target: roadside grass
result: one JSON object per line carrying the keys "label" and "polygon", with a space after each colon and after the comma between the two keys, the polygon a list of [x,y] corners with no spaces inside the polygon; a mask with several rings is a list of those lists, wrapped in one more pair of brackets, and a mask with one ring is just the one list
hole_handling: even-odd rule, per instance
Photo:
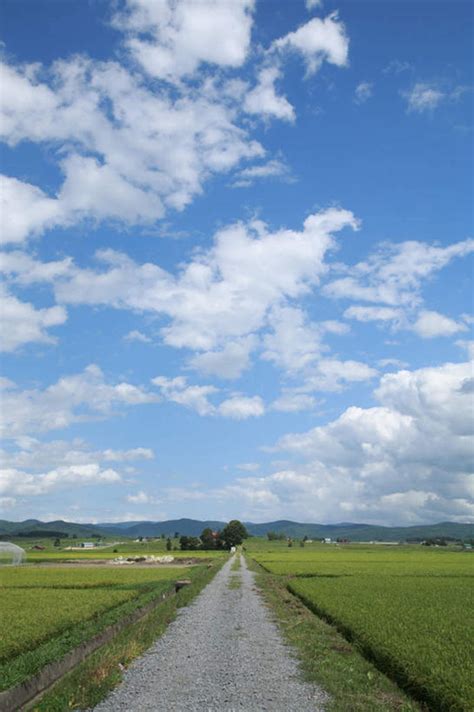
{"label": "roadside grass", "polygon": [[228,588],[232,590],[237,589],[241,587],[241,577],[237,574],[240,570],[241,566],[241,558],[240,553],[237,553],[234,561],[231,566],[231,573],[228,584]]}
{"label": "roadside grass", "polygon": [[193,577],[192,584],[181,589],[177,595],[166,600],[143,619],[128,627],[117,635],[112,642],[99,649],[47,691],[40,700],[28,708],[36,712],[61,712],[72,709],[89,709],[98,704],[121,681],[123,671],[133,660],[151,646],[155,640],[163,634],[169,624],[176,616],[178,609],[189,604],[194,597],[211,581],[224,562],[217,559],[210,568],[199,568]]}
{"label": "roadside grass", "polygon": [[409,698],[402,690],[361,655],[356,648],[347,641],[338,630],[314,614],[296,597],[287,590],[288,579],[282,576],[278,577],[267,572],[256,562],[247,557],[248,567],[257,573],[257,582],[287,641],[294,648],[299,659],[305,679],[318,685],[330,695],[326,708],[330,712],[418,712],[426,708]]}

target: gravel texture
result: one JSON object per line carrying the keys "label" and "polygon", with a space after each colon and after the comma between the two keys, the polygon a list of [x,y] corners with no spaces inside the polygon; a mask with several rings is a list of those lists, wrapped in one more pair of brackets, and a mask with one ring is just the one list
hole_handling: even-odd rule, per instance
{"label": "gravel texture", "polygon": [[98,712],[139,712],[150,710],[172,712],[312,712],[323,710],[326,694],[313,685],[301,680],[297,662],[284,642],[255,586],[253,573],[248,570],[242,556],[240,570],[231,571],[234,556],[223,567],[209,584],[189,606],[181,609],[176,620],[170,624],[165,634],[140,658],[135,661],[125,673],[123,682],[100,704],[94,709]]}

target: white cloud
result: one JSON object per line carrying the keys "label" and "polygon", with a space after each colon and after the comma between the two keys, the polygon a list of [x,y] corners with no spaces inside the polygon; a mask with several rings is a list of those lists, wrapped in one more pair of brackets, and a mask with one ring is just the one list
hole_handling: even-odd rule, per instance
{"label": "white cloud", "polygon": [[355,97],[354,99],[355,103],[360,104],[364,103],[373,96],[373,83],[365,81],[358,84],[355,90]]}
{"label": "white cloud", "polygon": [[123,339],[127,341],[136,341],[144,343],[151,343],[152,339],[138,330],[132,330],[126,334]]}
{"label": "white cloud", "polygon": [[423,338],[431,338],[445,336],[451,336],[459,332],[466,331],[467,329],[466,325],[458,322],[435,311],[422,310],[412,327],[413,331]]}
{"label": "white cloud", "polygon": [[7,495],[34,496],[41,495],[57,489],[73,486],[108,484],[115,484],[121,480],[120,475],[113,469],[102,469],[96,462],[82,465],[63,466],[42,474],[35,475],[14,469],[6,469],[0,470],[0,493]]}
{"label": "white cloud", "polygon": [[8,176],[0,175],[0,207],[2,234],[0,239],[2,243],[13,243],[22,242],[26,237],[40,233],[47,227],[53,227],[62,222],[61,209],[56,200],[49,197],[37,187]]}
{"label": "white cloud", "polygon": [[[355,520],[392,524],[411,524],[449,520],[467,521],[474,516],[472,470],[472,395],[462,386],[471,378],[472,364],[449,364],[443,366],[383,375],[375,394],[380,405],[370,408],[349,407],[337,420],[302,433],[286,435],[279,441],[278,448],[294,455],[300,464],[260,477],[241,478],[222,493],[246,510],[246,517],[277,518],[281,516],[327,521]],[[252,505],[252,493],[256,499]]]}
{"label": "white cloud", "polygon": [[400,321],[403,317],[404,313],[403,310],[391,307],[353,306],[344,311],[344,317],[350,319],[354,319],[361,322],[380,321]]}
{"label": "white cloud", "polygon": [[308,410],[312,410],[316,407],[317,403],[316,399],[310,395],[296,391],[286,390],[271,404],[271,409],[283,412],[294,413]]}
{"label": "white cloud", "polygon": [[56,468],[60,466],[70,466],[87,465],[93,462],[99,463],[108,462],[123,463],[142,460],[150,460],[154,458],[154,451],[148,448],[134,448],[127,450],[108,449],[101,451],[95,451],[90,449],[85,442],[80,439],[75,439],[71,441],[65,440],[41,441],[35,438],[23,436],[15,440],[14,447],[0,451],[0,459],[5,467],[27,470],[34,473]]}
{"label": "white cloud", "polygon": [[55,383],[42,390],[37,389],[23,390],[9,389],[3,393],[2,402],[1,432],[6,437],[17,437],[26,434],[64,428],[74,423],[113,415],[115,406],[128,406],[144,404],[156,401],[158,397],[137,386],[124,382],[113,385],[106,384],[102,371],[95,365],[90,365],[82,373],[62,377]]}
{"label": "white cloud", "polygon": [[447,265],[456,257],[463,257],[474,251],[474,240],[468,239],[444,247],[440,247],[421,242],[413,241],[398,243],[384,243],[366,261],[360,262],[346,269],[349,275],[329,282],[323,289],[324,294],[329,297],[354,299],[385,304],[395,307],[420,304],[419,292],[423,282]]}
{"label": "white cloud", "polygon": [[142,489],[135,494],[131,494],[126,497],[127,501],[133,504],[155,504],[159,501],[154,497],[146,493]]}
{"label": "white cloud", "polygon": [[258,180],[268,178],[278,178],[285,181],[290,182],[294,180],[287,165],[279,159],[274,159],[265,163],[245,168],[238,172],[236,179],[232,185],[234,187],[248,187]]}
{"label": "white cloud", "polygon": [[338,12],[333,12],[324,19],[314,18],[294,31],[275,41],[271,47],[276,50],[292,50],[301,54],[305,62],[308,75],[312,74],[318,70],[324,61],[342,67],[347,65],[349,42],[344,25],[338,18]]}
{"label": "white cloud", "polygon": [[259,417],[265,414],[265,407],[262,400],[259,396],[249,397],[240,395],[236,395],[221,402],[218,408],[218,412],[221,416],[237,420],[244,420],[253,417]]}
{"label": "white cloud", "polygon": [[306,10],[310,11],[317,8],[322,7],[322,0],[305,0]]}
{"label": "white cloud", "polygon": [[138,75],[113,62],[101,63],[85,58],[75,57],[67,61],[57,61],[48,72],[44,67],[40,75],[49,81],[40,81],[38,67],[3,67],[2,82],[3,95],[0,134],[11,147],[25,139],[58,147],[58,165],[64,176],[64,183],[50,197],[35,186],[4,176],[2,217],[5,242],[19,242],[53,227],[69,225],[88,218],[138,224],[152,224],[169,209],[182,209],[200,192],[205,181],[214,174],[230,171],[244,159],[261,158],[265,150],[238,125],[239,103],[211,88],[195,93],[191,87],[183,86],[173,94],[165,89],[154,91],[144,85]]}
{"label": "white cloud", "polygon": [[409,365],[405,362],[395,358],[384,358],[386,359],[381,359],[376,363],[382,368],[388,368],[393,367],[401,369],[405,368]]}
{"label": "white cloud", "polygon": [[417,82],[409,90],[402,93],[407,101],[408,111],[411,112],[421,113],[426,111],[430,111],[438,107],[446,98],[446,94],[442,91],[434,84],[423,82]]}
{"label": "white cloud", "polygon": [[274,117],[283,120],[292,122],[296,119],[294,109],[284,96],[277,95],[275,88],[275,82],[280,78],[281,73],[278,67],[273,66],[263,68],[259,73],[257,86],[246,94],[243,107],[246,112],[250,114],[256,114],[264,117]]}
{"label": "white cloud", "polygon": [[321,358],[314,367],[305,377],[305,383],[303,389],[308,392],[315,391],[331,391],[336,392],[342,390],[347,384],[351,383],[369,381],[377,375],[377,370],[365,363],[353,360],[341,360],[334,358]]}
{"label": "white cloud", "polygon": [[245,463],[239,464],[235,467],[240,470],[244,471],[251,472],[257,471],[260,467],[259,463],[256,463],[252,462],[250,463]]}
{"label": "white cloud", "polygon": [[265,350],[262,355],[263,360],[271,361],[288,372],[295,372],[305,369],[319,358],[322,350],[320,330],[317,325],[309,323],[303,311],[295,307],[280,307],[273,310],[268,321],[273,330],[264,337],[263,342]]}
{"label": "white cloud", "polygon": [[216,393],[218,389],[210,385],[204,386],[188,385],[185,377],[176,377],[171,379],[159,376],[152,379],[152,383],[160,389],[160,393],[165,399],[196,411],[201,416],[211,415],[215,413],[215,407],[209,402],[208,397]]}
{"label": "white cloud", "polygon": [[459,85],[451,88],[447,87],[441,88],[438,82],[417,82],[411,86],[408,90],[402,91],[401,94],[407,102],[407,111],[410,113],[423,113],[432,111],[438,108],[441,104],[457,102],[470,90],[470,87]]}
{"label": "white cloud", "polygon": [[190,359],[188,366],[204,374],[217,376],[221,378],[234,379],[240,376],[242,372],[250,367],[250,354],[256,345],[256,338],[252,336],[247,336],[239,339],[228,341],[221,349],[213,351],[208,351],[197,355]]}
{"label": "white cloud", "polygon": [[221,401],[219,405],[214,405],[208,398],[217,394],[220,390],[211,385],[200,386],[196,385],[188,385],[186,378],[181,376],[172,379],[160,376],[152,379],[153,384],[158,387],[163,398],[193,410],[201,416],[219,416],[239,420],[264,415],[265,409],[262,399],[258,396],[251,397],[240,395],[235,395]]}
{"label": "white cloud", "polygon": [[53,344],[57,340],[48,333],[48,329],[65,323],[67,319],[67,313],[63,306],[54,306],[49,308],[37,309],[30,303],[21,301],[7,291],[5,287],[0,285],[0,297],[2,304],[0,312],[0,318],[2,335],[0,349],[6,352],[11,352],[28,343],[35,342]]}
{"label": "white cloud", "polygon": [[12,508],[16,505],[17,501],[15,498],[9,497],[0,497],[0,509],[3,510],[7,510]]}
{"label": "white cloud", "polygon": [[[176,83],[181,77],[193,75],[202,63],[226,67],[240,67],[244,62],[249,50],[254,0],[234,0],[228,3],[217,0],[201,0],[197,3],[193,0],[150,2],[146,0],[128,0],[125,12],[115,15],[113,25],[126,33],[126,45],[136,60],[150,75]],[[145,34],[151,39],[142,39]]]}
{"label": "white cloud", "polygon": [[[345,210],[333,208],[306,217],[302,231],[282,229],[271,233],[262,222],[238,223],[221,229],[214,237],[214,244],[183,266],[176,276],[151,263],[139,265],[123,254],[109,250],[98,252],[97,256],[107,267],[102,271],[74,268],[67,277],[56,281],[55,288],[57,300],[62,303],[107,305],[118,308],[159,313],[169,317],[170,323],[161,332],[166,343],[177,348],[188,348],[202,352],[230,349],[229,342],[237,343],[249,344],[238,340],[249,336],[264,326],[269,312],[274,305],[310,292],[326,269],[325,254],[336,244],[332,234],[346,227],[357,229],[358,224],[353,214]],[[203,364],[211,362],[216,360],[209,356]],[[243,365],[247,357],[241,353]]]}

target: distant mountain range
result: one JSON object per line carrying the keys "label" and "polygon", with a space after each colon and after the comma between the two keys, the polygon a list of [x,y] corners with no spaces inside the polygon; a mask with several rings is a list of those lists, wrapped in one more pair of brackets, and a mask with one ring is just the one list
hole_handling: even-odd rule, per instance
{"label": "distant mountain range", "polygon": [[[285,520],[280,520],[261,524],[245,523],[249,533],[254,536],[265,536],[270,531],[296,538],[308,537],[312,539],[333,538],[342,538],[354,541],[401,541],[445,537],[465,540],[474,538],[474,524],[446,522],[429,525],[420,525],[408,527],[391,527],[354,523],[342,523],[326,525],[314,523],[301,523]],[[0,519],[0,538],[25,537],[64,536],[81,538],[103,536],[126,537],[135,538],[140,536],[153,537],[176,534],[198,537],[204,528],[209,527],[214,530],[222,529],[226,523],[221,521],[203,521],[191,519],[181,519],[158,522],[148,521],[90,524],[83,524],[61,521],[43,522],[33,519],[20,522],[12,522]]]}

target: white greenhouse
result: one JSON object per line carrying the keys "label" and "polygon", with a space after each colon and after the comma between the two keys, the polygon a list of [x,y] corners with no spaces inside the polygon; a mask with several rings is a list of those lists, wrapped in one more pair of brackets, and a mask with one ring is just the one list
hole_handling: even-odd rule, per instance
{"label": "white greenhouse", "polygon": [[23,563],[26,557],[26,553],[24,549],[12,543],[8,542],[0,542],[0,565],[19,565]]}

